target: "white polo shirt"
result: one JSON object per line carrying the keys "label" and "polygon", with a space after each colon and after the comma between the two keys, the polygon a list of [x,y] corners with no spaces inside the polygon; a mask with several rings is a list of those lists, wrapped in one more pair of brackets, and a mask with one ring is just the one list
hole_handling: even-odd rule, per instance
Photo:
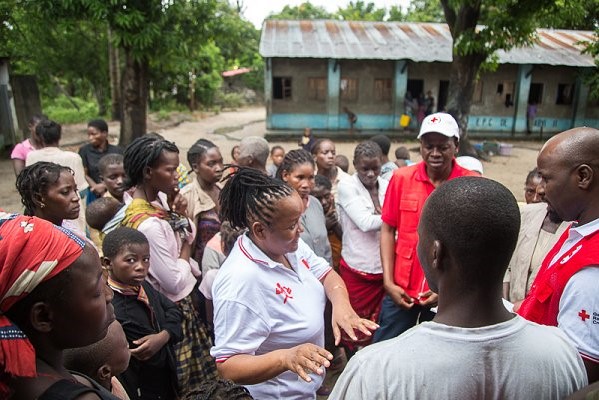
{"label": "white polo shirt", "polygon": [[[292,270],[268,258],[245,234],[238,238],[233,249],[221,268],[214,282],[213,288],[215,345],[210,351],[218,363],[238,354],[262,355],[278,349],[287,349],[305,343],[312,343],[322,347],[324,343],[324,331],[323,314],[325,303],[325,292],[321,281],[331,269],[326,260],[317,256],[300,238],[297,251],[286,255]],[[325,377],[311,374],[312,382],[305,382],[294,372],[287,371],[272,379],[259,384],[246,386],[255,399],[316,399],[316,393]]]}
{"label": "white polo shirt", "polygon": [[[560,299],[558,315],[557,319],[559,328],[568,336],[578,350],[582,357],[599,364],[599,293],[597,286],[599,279],[599,267],[589,267],[579,271],[570,278],[565,287]],[[570,228],[568,238],[560,250],[552,260],[549,269],[570,251],[573,253],[578,251],[578,244],[583,238],[592,234],[599,230],[599,218],[580,226],[575,224]],[[599,265],[599,260],[595,263]]]}

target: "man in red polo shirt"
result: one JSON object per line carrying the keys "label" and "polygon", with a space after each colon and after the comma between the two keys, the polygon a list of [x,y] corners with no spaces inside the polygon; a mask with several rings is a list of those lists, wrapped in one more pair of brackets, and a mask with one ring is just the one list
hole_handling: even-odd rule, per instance
{"label": "man in red polo shirt", "polygon": [[524,318],[540,324],[557,326],[562,329],[581,354],[586,367],[589,383],[599,381],[599,192],[599,130],[584,127],[569,130],[555,136],[546,142],[539,154],[537,161],[541,182],[537,190],[547,204],[548,213],[567,221],[576,221],[568,228],[545,258],[530,291],[518,311]]}
{"label": "man in red polo shirt", "polygon": [[417,228],[424,203],[433,190],[447,180],[477,174],[459,166],[455,161],[459,140],[459,128],[454,118],[447,113],[436,113],[428,116],[423,120],[418,137],[420,141],[420,151],[423,161],[413,165],[396,170],[390,180],[382,210],[381,253],[385,289],[387,293],[383,301],[379,322],[380,328],[374,333],[374,342],[390,339],[399,335],[419,322],[431,320],[434,315],[430,310],[437,303],[437,296],[429,288],[416,253],[418,239]]}

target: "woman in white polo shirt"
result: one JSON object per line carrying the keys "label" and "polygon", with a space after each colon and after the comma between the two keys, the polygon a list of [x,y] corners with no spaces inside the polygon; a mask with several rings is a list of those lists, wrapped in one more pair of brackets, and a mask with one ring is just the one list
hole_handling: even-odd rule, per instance
{"label": "woman in white polo shirt", "polygon": [[333,324],[336,344],[340,339],[340,329],[355,339],[355,329],[368,335],[378,326],[371,321],[360,319],[351,307],[345,285],[340,277],[323,258],[318,257],[299,237],[302,231],[300,220],[304,206],[298,193],[282,182],[271,178],[254,169],[238,169],[221,192],[221,220],[230,222],[233,227],[247,228],[248,232],[239,238],[216,278],[213,288],[215,344],[211,352],[216,359],[219,371],[223,377],[247,386],[254,397],[261,399],[314,399],[333,356],[323,348],[324,334],[323,313],[326,295],[333,304]]}

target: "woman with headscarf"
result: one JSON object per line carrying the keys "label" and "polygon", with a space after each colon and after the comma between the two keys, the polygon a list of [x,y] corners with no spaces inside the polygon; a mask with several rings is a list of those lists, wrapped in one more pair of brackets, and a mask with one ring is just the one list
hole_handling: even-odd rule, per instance
{"label": "woman with headscarf", "polygon": [[36,217],[0,213],[0,398],[31,399],[76,399],[85,394],[90,399],[116,399],[108,392],[103,392],[93,387],[91,382],[81,383],[62,365],[63,349],[89,345],[103,338],[114,319],[114,313],[111,303],[113,292],[106,286],[97,252],[78,237],[66,229]]}

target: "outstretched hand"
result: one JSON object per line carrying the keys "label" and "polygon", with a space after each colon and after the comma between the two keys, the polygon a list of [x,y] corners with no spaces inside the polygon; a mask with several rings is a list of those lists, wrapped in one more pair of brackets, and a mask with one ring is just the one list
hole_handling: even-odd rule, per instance
{"label": "outstretched hand", "polygon": [[325,349],[311,343],[307,343],[292,348],[285,351],[283,358],[283,363],[286,369],[296,373],[306,382],[311,382],[312,378],[308,375],[311,373],[315,373],[319,375],[323,374],[326,368],[330,367],[330,362],[333,358],[333,355]]}
{"label": "outstretched hand", "polygon": [[361,318],[358,315],[349,304],[335,307],[333,307],[332,320],[332,325],[335,342],[335,346],[339,345],[341,338],[341,330],[343,330],[351,339],[355,341],[358,339],[354,331],[357,330],[368,336],[371,336],[373,331],[380,327],[379,325],[372,321],[367,319]]}

